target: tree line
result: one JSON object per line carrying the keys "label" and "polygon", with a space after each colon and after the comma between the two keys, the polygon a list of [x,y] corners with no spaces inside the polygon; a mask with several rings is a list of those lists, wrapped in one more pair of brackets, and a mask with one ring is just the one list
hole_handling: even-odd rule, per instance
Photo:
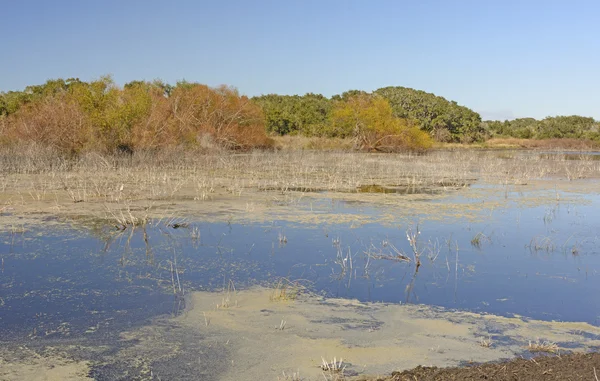
{"label": "tree line", "polygon": [[487,121],[483,124],[485,128],[491,136],[508,137],[512,137],[524,139],[546,139],[565,138],[580,139],[600,141],[600,123],[593,118],[574,115],[570,116],[562,116],[548,117],[541,120],[537,120],[533,118],[520,118],[512,120],[500,121]]}
{"label": "tree line", "polygon": [[548,117],[542,120],[523,118],[510,121],[483,121],[478,113],[453,101],[422,91],[404,87],[386,87],[370,92],[351,90],[329,98],[319,94],[309,93],[302,96],[269,94],[250,98],[240,94],[235,88],[224,86],[213,88],[202,84],[182,81],[172,85],[159,81],[133,81],[120,87],[108,76],[85,83],[76,78],[50,80],[42,85],[30,86],[23,90],[0,93],[0,144],[33,142],[54,147],[71,154],[92,150],[102,151],[154,149],[176,146],[208,148],[215,147],[239,150],[272,147],[272,135],[295,135],[344,138],[352,139],[355,149],[373,151],[425,150],[432,146],[433,141],[470,143],[483,141],[492,137],[511,137],[532,139],[567,138],[600,140],[599,123],[592,118],[577,116]]}
{"label": "tree line", "polygon": [[417,125],[431,137],[438,141],[445,142],[471,142],[484,140],[485,136],[480,115],[472,110],[439,96],[421,91],[403,87],[385,87],[370,93],[358,90],[352,90],[327,98],[319,94],[310,93],[303,96],[290,96],[271,94],[253,98],[262,107],[265,114],[268,131],[279,135],[298,134],[309,136],[326,136],[331,137],[338,136],[335,129],[330,126],[330,113],[338,104],[346,102],[355,97],[366,97],[381,99],[389,104],[394,117],[405,120]]}

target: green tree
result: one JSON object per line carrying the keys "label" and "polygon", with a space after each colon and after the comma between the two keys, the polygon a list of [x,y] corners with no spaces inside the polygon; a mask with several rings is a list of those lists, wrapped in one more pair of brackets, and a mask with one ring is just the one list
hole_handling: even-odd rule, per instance
{"label": "green tree", "polygon": [[537,120],[533,118],[520,118],[512,120],[507,120],[503,122],[497,121],[487,121],[485,124],[495,136],[501,136],[528,139],[572,138],[579,139],[590,139],[595,140],[600,138],[599,133],[600,123],[589,117],[571,115],[573,116],[564,116],[548,117],[541,120]]}
{"label": "green tree", "polygon": [[420,128],[442,141],[463,141],[468,142],[482,140],[484,132],[481,123],[481,118],[479,114],[453,101],[449,101],[444,98],[423,91],[402,87],[387,87],[376,90],[374,93],[382,96],[389,101],[395,116],[402,118],[412,119],[418,121]]}
{"label": "green tree", "polygon": [[252,98],[252,101],[261,107],[265,115],[265,119],[268,132],[280,135],[295,134],[301,134],[307,136],[321,135],[325,127],[331,107],[331,101],[322,95],[318,94],[309,93],[303,96],[296,95],[292,96],[270,94]]}

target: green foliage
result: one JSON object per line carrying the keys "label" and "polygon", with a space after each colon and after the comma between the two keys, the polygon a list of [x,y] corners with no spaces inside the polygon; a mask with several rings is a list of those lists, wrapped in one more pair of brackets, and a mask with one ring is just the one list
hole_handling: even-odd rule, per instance
{"label": "green foliage", "polygon": [[547,138],[582,138],[591,137],[595,133],[597,137],[599,124],[592,118],[577,116],[559,116],[555,117],[549,117],[544,119],[538,124],[537,137],[542,139]]}
{"label": "green foliage", "polygon": [[68,91],[72,86],[81,82],[76,78],[70,78],[66,80],[60,79],[54,79],[48,80],[44,85],[35,85],[26,87],[24,91],[11,91],[7,93],[0,93],[0,116],[7,116],[16,112],[24,105],[34,101],[39,100],[45,97]]}
{"label": "green foliage", "polygon": [[0,115],[9,115],[14,113],[23,105],[30,102],[32,98],[32,95],[24,92],[20,92],[10,91],[9,93],[0,93]]}
{"label": "green foliage", "polygon": [[335,103],[330,115],[329,125],[327,131],[327,136],[347,138],[352,136],[355,149],[374,151],[423,150],[431,147],[432,143],[427,133],[421,131],[415,123],[407,119],[398,118],[393,115],[393,111],[388,101],[380,96],[362,93],[358,93],[354,96],[342,97]]}
{"label": "green foliage", "polygon": [[530,139],[572,138],[579,139],[600,140],[600,123],[589,117],[574,116],[564,116],[548,117],[542,120],[537,120],[533,118],[522,118],[504,122],[496,121],[487,121],[484,124],[494,136]]}
{"label": "green foliage", "polygon": [[249,99],[239,94],[236,89],[224,86],[213,88],[184,80],[172,85],[159,81],[132,81],[119,88],[108,75],[92,82],[83,82],[76,78],[52,79],[41,85],[28,86],[22,91],[0,92],[0,142],[35,141],[73,153],[91,149],[104,150],[150,148],[179,145],[243,149],[268,146],[272,143],[267,134],[346,138],[354,139],[356,148],[372,150],[422,149],[431,146],[431,138],[443,142],[474,142],[494,136],[530,139],[548,139],[563,138],[600,140],[600,123],[592,118],[577,116],[548,117],[542,120],[523,118],[510,121],[481,121],[479,114],[463,106],[430,93],[402,87],[385,87],[370,93],[359,90],[350,90],[330,98],[312,93],[299,96],[269,94]]}
{"label": "green foliage", "polygon": [[327,119],[331,108],[331,101],[322,95],[309,93],[303,96],[289,96],[272,94],[255,97],[251,100],[261,107],[265,115],[265,119],[268,132],[279,135],[296,134],[301,134],[307,136],[320,136],[327,123]]}
{"label": "green foliage", "polygon": [[441,141],[470,142],[484,139],[480,115],[473,111],[452,101],[426,92],[403,87],[387,87],[376,90],[374,93],[382,96],[389,101],[396,117],[417,120],[422,130],[427,131],[432,136]]}
{"label": "green foliage", "polygon": [[[469,142],[484,139],[480,115],[467,108],[428,93],[401,87],[386,87],[373,92],[388,100],[396,117],[413,120],[432,136],[441,141],[464,141]],[[367,92],[360,90],[349,90],[339,95],[335,95],[329,100],[321,95],[313,94],[307,94],[303,96],[283,96],[271,94],[253,98],[254,101],[262,107],[265,115],[268,132],[280,135],[293,134],[301,134],[307,136],[320,136],[333,134],[328,129],[327,121],[333,102],[347,101],[355,97],[368,96]],[[337,136],[342,135],[338,131]]]}
{"label": "green foliage", "polygon": [[341,94],[332,96],[332,100],[335,101],[347,101],[354,97],[361,96],[369,95],[369,93],[365,91],[359,90],[348,90]]}

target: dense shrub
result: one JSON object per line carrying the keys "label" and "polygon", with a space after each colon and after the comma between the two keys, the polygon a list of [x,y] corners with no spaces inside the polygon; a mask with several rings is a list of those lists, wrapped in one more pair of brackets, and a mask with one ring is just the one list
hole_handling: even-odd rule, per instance
{"label": "dense shrub", "polygon": [[261,107],[265,114],[266,124],[268,132],[278,135],[294,135],[299,134],[305,136],[321,136],[326,125],[331,107],[331,101],[322,95],[309,93],[303,96],[291,96],[271,94],[253,98],[252,100]]}
{"label": "dense shrub", "polygon": [[388,87],[377,90],[372,94],[359,90],[350,90],[329,99],[321,95],[309,93],[303,96],[285,96],[272,94],[253,98],[253,101],[260,105],[265,113],[268,132],[279,135],[296,134],[307,136],[326,136],[332,134],[328,129],[328,121],[333,105],[337,102],[347,101],[358,96],[380,95],[390,103],[394,116],[402,119],[411,120],[417,124],[432,137],[440,141],[478,141],[485,138],[481,125],[481,118],[476,112],[430,93],[402,87]]}
{"label": "dense shrub", "polygon": [[574,116],[564,116],[548,117],[542,120],[538,120],[531,118],[522,118],[503,122],[499,121],[488,121],[484,123],[484,127],[489,130],[492,135],[498,137],[512,137],[522,139],[571,139],[600,140],[600,123],[589,117]]}
{"label": "dense shrub", "polygon": [[481,126],[481,118],[479,114],[468,108],[460,105],[453,101],[449,101],[442,97],[422,91],[403,87],[384,87],[373,92],[388,100],[396,117],[415,120],[419,123],[420,128],[441,141],[470,142],[483,140],[484,136]]}
{"label": "dense shrub", "polygon": [[600,123],[592,118],[577,116],[548,117],[542,120],[523,118],[507,121],[481,121],[479,113],[430,93],[403,87],[385,87],[370,93],[359,90],[351,90],[330,98],[312,93],[291,96],[270,94],[249,99],[233,88],[224,86],[215,88],[183,81],[174,86],[160,82],[132,81],[121,88],[108,76],[95,81],[85,83],[76,78],[49,80],[45,84],[0,94],[0,144],[29,143],[44,145],[71,155],[78,155],[83,151],[130,152],[134,150],[174,147],[209,149],[245,149],[271,147],[274,141],[267,135],[301,135],[306,137],[352,139],[357,149],[387,151],[403,149],[420,150],[430,147],[433,141],[471,143],[491,138],[600,140]]}
{"label": "dense shrub", "polygon": [[17,107],[5,108],[0,120],[1,141],[5,143],[16,142],[32,142],[55,147],[63,152],[74,154],[87,150],[112,151],[170,147],[175,146],[198,146],[233,149],[246,149],[271,146],[272,141],[266,136],[263,113],[259,107],[230,87],[211,88],[204,85],[192,83],[181,83],[174,87],[166,87],[160,83],[133,82],[120,89],[109,77],[88,83],[77,81],[50,81],[44,86],[31,87],[26,90],[26,100]]}

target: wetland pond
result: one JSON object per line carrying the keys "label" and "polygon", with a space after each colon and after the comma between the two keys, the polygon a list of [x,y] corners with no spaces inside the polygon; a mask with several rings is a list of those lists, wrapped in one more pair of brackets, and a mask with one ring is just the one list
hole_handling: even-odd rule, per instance
{"label": "wetland pond", "polygon": [[[539,321],[585,322],[592,326],[600,326],[600,212],[600,182],[592,178],[579,185],[559,186],[510,186],[490,184],[480,180],[444,192],[444,197],[437,197],[438,191],[414,191],[389,191],[378,186],[364,186],[352,197],[318,192],[295,203],[294,210],[320,216],[313,219],[269,219],[221,218],[180,216],[150,220],[144,226],[122,227],[90,220],[47,226],[43,223],[0,233],[0,335],[2,341],[40,347],[84,337],[106,345],[122,338],[122,333],[149,324],[155,317],[185,315],[189,296],[195,292],[228,293],[259,287],[317,296],[368,303],[423,305],[443,309]],[[105,367],[94,368],[93,358],[77,355],[92,362],[90,374],[98,379],[111,379]],[[409,196],[424,206],[416,209],[394,204],[396,199]],[[385,197],[386,203],[369,202],[375,197]],[[373,192],[368,199],[362,198],[362,192]],[[419,255],[420,265],[416,266],[415,252]],[[214,367],[212,375],[218,374],[219,365]]]}

